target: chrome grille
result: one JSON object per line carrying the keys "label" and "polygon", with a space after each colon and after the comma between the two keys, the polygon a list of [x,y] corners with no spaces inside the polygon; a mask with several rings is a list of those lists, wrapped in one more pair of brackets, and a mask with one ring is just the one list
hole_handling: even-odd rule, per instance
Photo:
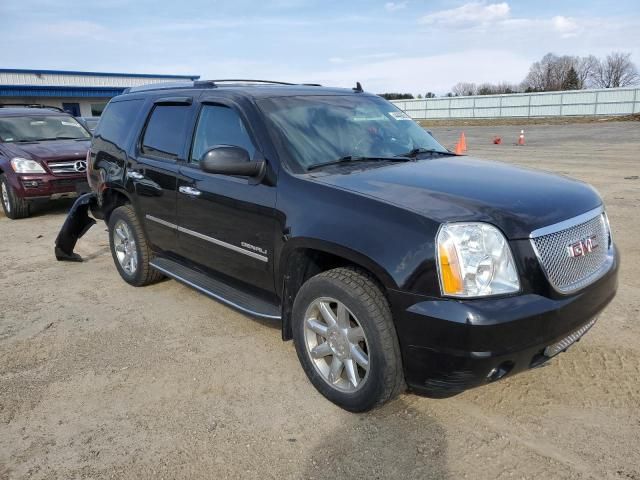
{"label": "chrome grille", "polygon": [[[532,233],[531,240],[541,265],[553,287],[561,293],[568,293],[579,289],[593,282],[604,273],[610,246],[610,235],[606,219],[602,209],[598,209],[557,225],[557,230],[551,226]],[[584,255],[572,255],[571,246],[586,239],[591,239],[593,246],[592,251],[586,251]]]}
{"label": "chrome grille", "polygon": [[48,166],[53,174],[73,174],[82,173],[86,171],[86,161],[83,159],[75,159],[77,160],[72,160],[52,162],[48,162]]}

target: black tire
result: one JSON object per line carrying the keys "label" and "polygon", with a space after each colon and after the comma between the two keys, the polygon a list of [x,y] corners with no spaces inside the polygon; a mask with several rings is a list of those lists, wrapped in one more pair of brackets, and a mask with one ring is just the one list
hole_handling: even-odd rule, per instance
{"label": "black tire", "polygon": [[[138,219],[133,209],[130,205],[124,205],[115,209],[111,214],[108,225],[110,246],[113,259],[117,269],[123,279],[128,283],[134,286],[145,286],[156,282],[164,278],[161,273],[150,266],[149,262],[153,259],[154,255],[148,244],[146,237]],[[135,248],[137,255],[137,268],[132,272],[127,272],[120,263],[117,256],[114,235],[114,231],[118,222],[123,222],[129,229],[135,242]]]}
{"label": "black tire", "polygon": [[[402,368],[400,349],[388,302],[377,282],[366,273],[353,268],[338,268],[318,274],[303,284],[295,299],[293,309],[293,336],[298,357],[306,374],[311,382],[321,394],[340,407],[353,412],[363,412],[381,405],[398,395],[406,388]],[[366,336],[369,360],[369,369],[366,380],[360,388],[352,392],[345,392],[331,386],[318,371],[312,362],[305,341],[305,314],[312,303],[323,297],[331,297],[344,304],[347,308],[358,320]]]}
{"label": "black tire", "polygon": [[[4,174],[0,176],[0,202],[2,205],[5,215],[11,219],[19,219],[28,217],[30,214],[30,203],[22,198],[18,197],[16,193],[7,180]],[[7,196],[6,201],[2,193],[2,188],[6,189]]]}

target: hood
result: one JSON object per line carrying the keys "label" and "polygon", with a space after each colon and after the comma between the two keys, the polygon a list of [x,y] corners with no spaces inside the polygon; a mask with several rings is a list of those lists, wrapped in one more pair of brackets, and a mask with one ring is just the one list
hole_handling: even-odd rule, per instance
{"label": "hood", "polygon": [[4,148],[11,155],[15,157],[20,157],[47,162],[52,161],[74,159],[84,160],[90,145],[90,139],[81,141],[69,140],[64,140],[46,141],[34,143],[6,143],[2,144]]}
{"label": "hood", "polygon": [[455,221],[482,221],[496,225],[511,239],[527,238],[533,230],[568,219],[598,207],[603,203],[594,188],[585,183],[565,177],[536,170],[511,166],[504,163],[479,160],[469,157],[447,157],[436,159],[394,164],[354,171],[326,170],[313,180],[381,200],[416,212],[440,223]]}

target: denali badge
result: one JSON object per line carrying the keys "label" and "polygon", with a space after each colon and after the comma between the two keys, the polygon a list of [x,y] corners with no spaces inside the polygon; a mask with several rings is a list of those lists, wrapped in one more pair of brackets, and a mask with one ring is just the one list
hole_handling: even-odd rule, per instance
{"label": "denali badge", "polygon": [[568,246],[568,253],[570,257],[579,257],[584,256],[591,252],[598,247],[596,240],[596,235],[592,235],[588,237],[579,241]]}
{"label": "denali badge", "polygon": [[267,250],[247,243],[245,242],[241,242],[241,246],[244,248],[257,252],[263,255],[267,255]]}

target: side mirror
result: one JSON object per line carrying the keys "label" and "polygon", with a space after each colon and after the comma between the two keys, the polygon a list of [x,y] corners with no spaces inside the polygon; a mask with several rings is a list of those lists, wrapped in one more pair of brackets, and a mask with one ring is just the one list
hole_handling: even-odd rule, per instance
{"label": "side mirror", "polygon": [[204,172],[216,174],[256,177],[264,171],[265,165],[265,161],[251,161],[248,153],[245,149],[235,146],[221,145],[213,148],[205,153],[200,162],[200,167]]}

